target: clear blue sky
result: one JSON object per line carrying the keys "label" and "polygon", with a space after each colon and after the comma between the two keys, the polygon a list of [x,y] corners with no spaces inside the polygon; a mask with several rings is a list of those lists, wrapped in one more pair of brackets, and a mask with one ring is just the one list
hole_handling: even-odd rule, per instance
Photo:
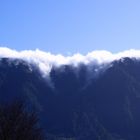
{"label": "clear blue sky", "polygon": [[85,54],[90,51],[95,50],[100,50],[102,49],[111,51],[116,52],[132,48],[140,49],[140,0],[0,0],[0,46],[5,46],[19,50],[28,49],[33,49],[38,48],[42,50],[49,51],[56,54],[57,53],[67,54],[69,52],[74,53],[79,52]]}

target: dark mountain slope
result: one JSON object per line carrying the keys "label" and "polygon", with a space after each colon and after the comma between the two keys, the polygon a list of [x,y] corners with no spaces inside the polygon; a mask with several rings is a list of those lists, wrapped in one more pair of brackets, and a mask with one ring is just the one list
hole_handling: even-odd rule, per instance
{"label": "dark mountain slope", "polygon": [[50,74],[51,83],[41,76],[41,74],[36,66],[21,60],[10,60],[5,58],[0,60],[0,102],[8,102],[13,100],[16,98],[20,98],[26,100],[28,104],[37,109],[40,115],[42,127],[45,128],[48,137],[53,140],[57,139],[59,140],[64,139],[85,140],[139,140],[140,138],[139,129],[140,131],[140,61],[135,59],[126,58],[116,61],[112,62],[105,70],[102,69],[96,77],[97,71],[97,66],[86,66],[81,64],[78,68],[69,65],[65,65],[58,68],[53,67],[53,68]]}

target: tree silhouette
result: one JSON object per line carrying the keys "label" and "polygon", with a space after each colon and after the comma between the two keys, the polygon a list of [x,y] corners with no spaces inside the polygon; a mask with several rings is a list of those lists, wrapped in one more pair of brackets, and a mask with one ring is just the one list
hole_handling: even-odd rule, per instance
{"label": "tree silhouette", "polygon": [[31,111],[27,111],[24,103],[19,101],[18,102],[14,102],[8,105],[0,106],[0,140],[44,140],[45,138],[42,129],[41,130],[38,124],[38,120],[37,115],[35,112]]}

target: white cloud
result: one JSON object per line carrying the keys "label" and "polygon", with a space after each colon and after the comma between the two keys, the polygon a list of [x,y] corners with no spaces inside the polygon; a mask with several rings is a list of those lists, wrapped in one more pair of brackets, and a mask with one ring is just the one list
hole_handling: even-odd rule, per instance
{"label": "white cloud", "polygon": [[133,49],[113,54],[110,52],[104,50],[100,51],[96,51],[90,52],[86,55],[83,55],[78,53],[71,56],[64,56],[60,54],[56,55],[52,54],[51,53],[42,51],[38,49],[34,50],[28,50],[18,51],[14,50],[4,47],[0,47],[0,58],[5,58],[3,57],[11,58],[15,58],[22,59],[31,63],[35,63],[40,69],[44,74],[49,74],[50,71],[53,65],[58,66],[64,65],[65,64],[77,66],[81,63],[88,65],[88,64],[93,63],[99,65],[109,63],[113,61],[113,60],[117,60],[123,57],[130,57],[140,58],[140,50],[135,50]]}

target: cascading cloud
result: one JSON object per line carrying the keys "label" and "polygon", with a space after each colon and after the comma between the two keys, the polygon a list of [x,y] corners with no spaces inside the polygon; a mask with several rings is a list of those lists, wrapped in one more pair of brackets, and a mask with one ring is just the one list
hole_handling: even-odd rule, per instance
{"label": "cascading cloud", "polygon": [[130,58],[134,57],[138,59],[140,58],[140,50],[135,50],[133,49],[121,52],[114,54],[108,51],[104,50],[98,51],[93,51],[86,54],[88,55],[83,55],[79,53],[77,53],[71,56],[64,56],[60,54],[55,55],[50,53],[51,52],[45,52],[38,49],[34,50],[28,50],[18,51],[5,47],[0,47],[0,58],[10,58],[15,59],[15,58],[24,60],[25,61],[36,64],[44,74],[49,74],[49,73],[51,70],[52,66],[56,66],[58,67],[66,64],[69,65],[77,66],[82,63],[86,65],[91,64],[89,63],[94,63],[98,65],[100,65],[112,62],[112,61],[120,59],[124,57],[130,57]]}

